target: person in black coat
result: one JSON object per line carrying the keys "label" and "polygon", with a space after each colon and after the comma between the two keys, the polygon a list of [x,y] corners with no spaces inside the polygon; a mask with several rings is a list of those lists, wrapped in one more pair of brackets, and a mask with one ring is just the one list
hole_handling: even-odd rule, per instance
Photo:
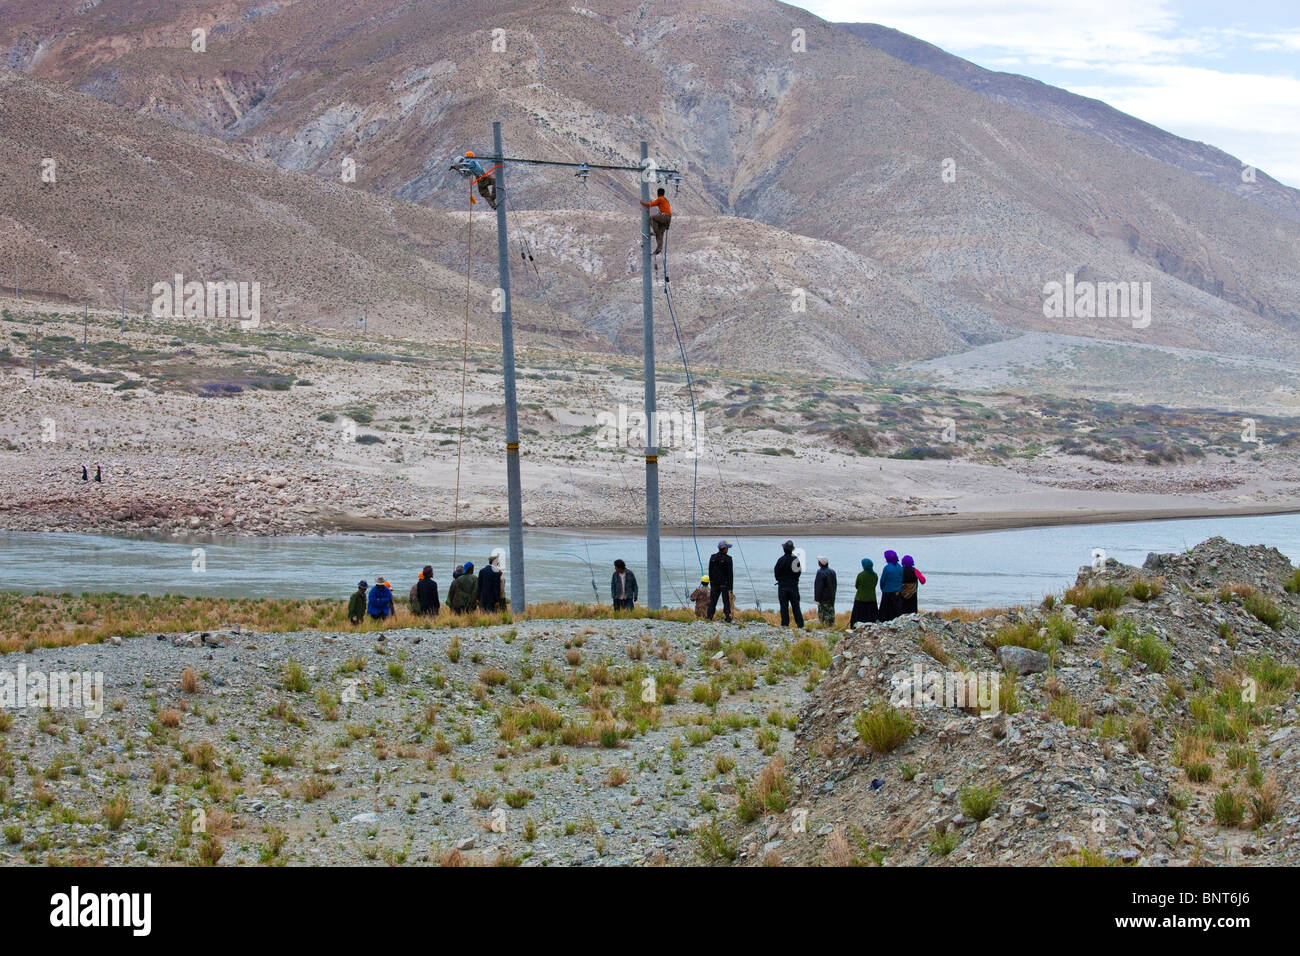
{"label": "person in black coat", "polygon": [[777,586],[781,625],[788,626],[792,614],[797,628],[803,629],[804,622],[800,607],[800,598],[798,589],[799,579],[802,572],[802,566],[798,556],[794,554],[794,542],[788,539],[783,545],[783,554],[774,567],[774,574]]}
{"label": "person in black coat", "polygon": [[710,558],[708,566],[709,588],[709,600],[706,618],[712,621],[720,598],[722,602],[725,622],[732,622],[732,608],[731,593],[733,589],[733,565],[729,554],[730,542],[721,539],[717,546],[717,550]]}
{"label": "person in black coat", "polygon": [[616,559],[614,563],[615,569],[611,577],[611,596],[615,610],[632,610],[638,595],[638,587],[634,573],[627,567],[623,559]]}
{"label": "person in black coat", "polygon": [[417,584],[417,601],[420,615],[437,616],[440,610],[439,590],[437,583],[433,578],[433,570],[431,565],[426,565],[423,570],[423,574]]}
{"label": "person in black coat", "polygon": [[478,578],[478,598],[479,608],[484,611],[491,612],[500,610],[502,594],[502,573],[500,569],[500,557],[495,551],[491,556],[488,563],[481,571]]}
{"label": "person in black coat", "polygon": [[819,567],[814,579],[814,599],[817,604],[819,620],[825,627],[832,627],[835,622],[835,602],[837,590],[837,576],[835,571],[829,567],[828,558],[819,555],[818,560]]}

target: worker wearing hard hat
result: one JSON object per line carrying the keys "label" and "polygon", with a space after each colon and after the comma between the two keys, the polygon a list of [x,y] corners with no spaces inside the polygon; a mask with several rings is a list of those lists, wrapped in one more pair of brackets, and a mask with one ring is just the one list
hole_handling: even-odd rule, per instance
{"label": "worker wearing hard hat", "polygon": [[700,580],[700,585],[689,595],[689,599],[694,603],[696,617],[703,619],[707,617],[710,594],[709,583],[710,579],[708,575],[703,575]]}
{"label": "worker wearing hard hat", "polygon": [[466,151],[461,167],[473,177],[473,182],[477,185],[480,195],[487,200],[492,209],[496,209],[496,201],[497,195],[495,179],[482,165],[476,158],[473,151]]}

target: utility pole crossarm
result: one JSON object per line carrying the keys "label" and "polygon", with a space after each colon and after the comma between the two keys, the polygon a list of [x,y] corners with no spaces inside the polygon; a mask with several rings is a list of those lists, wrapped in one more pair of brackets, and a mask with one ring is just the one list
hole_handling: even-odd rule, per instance
{"label": "utility pole crossarm", "polygon": [[[611,165],[582,162],[555,161],[496,156],[480,157],[493,165],[507,163],[564,167],[571,168],[584,168],[596,170],[643,172],[645,166]],[[656,166],[654,172],[665,175],[680,175],[680,171],[674,168]]]}

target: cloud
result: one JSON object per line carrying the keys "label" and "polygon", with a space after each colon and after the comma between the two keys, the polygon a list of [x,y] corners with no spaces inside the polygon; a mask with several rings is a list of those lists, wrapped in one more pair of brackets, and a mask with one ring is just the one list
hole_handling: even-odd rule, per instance
{"label": "cloud", "polygon": [[1018,56],[1093,61],[1103,56],[1123,59],[1170,58],[1203,50],[1214,41],[1206,37],[1174,35],[1178,20],[1167,0],[1054,0],[1049,5],[1037,0],[984,0],[977,4],[964,0],[886,0],[864,4],[861,0],[814,0],[808,8],[819,16],[834,21],[870,21],[898,29],[950,50],[1014,51]]}
{"label": "cloud", "polygon": [[[1300,52],[1300,28],[1252,30],[1227,22],[1240,13],[1257,14],[1256,23],[1274,25],[1277,10],[1214,11],[1220,23],[1189,24],[1170,0],[1001,0],[871,0],[812,0],[808,9],[824,18],[840,22],[868,20],[901,30],[992,69],[1024,74],[1102,101],[1175,134],[1210,143],[1292,185],[1300,185],[1300,84],[1285,54]],[[1272,75],[1261,72],[1264,62],[1281,67]]]}
{"label": "cloud", "polygon": [[1071,92],[1100,99],[1121,110],[1187,137],[1209,142],[1289,184],[1300,183],[1300,155],[1295,148],[1300,139],[1300,80],[1295,77],[1225,72],[1188,66],[1123,64],[1112,71],[1137,81],[1129,84],[1071,85]]}

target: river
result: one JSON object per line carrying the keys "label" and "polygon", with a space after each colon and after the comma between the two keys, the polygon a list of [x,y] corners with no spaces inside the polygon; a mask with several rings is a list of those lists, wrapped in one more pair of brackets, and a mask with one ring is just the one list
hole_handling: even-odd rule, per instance
{"label": "river", "polygon": [[[444,595],[453,563],[452,535],[345,535],[263,539],[239,538],[150,539],[63,533],[0,532],[0,589],[209,595],[233,597],[347,597],[360,578],[388,577],[403,598],[423,565],[431,564]],[[1241,544],[1272,544],[1294,561],[1300,557],[1300,514],[1090,524],[883,538],[820,534],[795,537],[808,556],[800,594],[810,604],[817,555],[826,555],[839,576],[838,609],[848,609],[861,557],[871,557],[879,570],[885,548],[912,554],[929,582],[921,590],[921,608],[1008,606],[1035,602],[1072,584],[1079,567],[1090,562],[1095,548],[1125,563],[1140,564],[1149,552],[1182,551],[1216,534]],[[557,600],[609,602],[609,579],[614,558],[623,557],[637,575],[645,596],[644,539],[634,533],[592,533],[529,529],[524,536],[529,602]],[[736,599],[742,607],[774,607],[775,591],[771,570],[786,534],[755,533],[732,536]],[[662,538],[664,604],[681,605],[701,574],[692,537],[672,535]],[[480,530],[459,533],[455,558],[482,563],[494,547],[507,548],[505,531]],[[717,540],[699,539],[699,555],[705,566]]]}

